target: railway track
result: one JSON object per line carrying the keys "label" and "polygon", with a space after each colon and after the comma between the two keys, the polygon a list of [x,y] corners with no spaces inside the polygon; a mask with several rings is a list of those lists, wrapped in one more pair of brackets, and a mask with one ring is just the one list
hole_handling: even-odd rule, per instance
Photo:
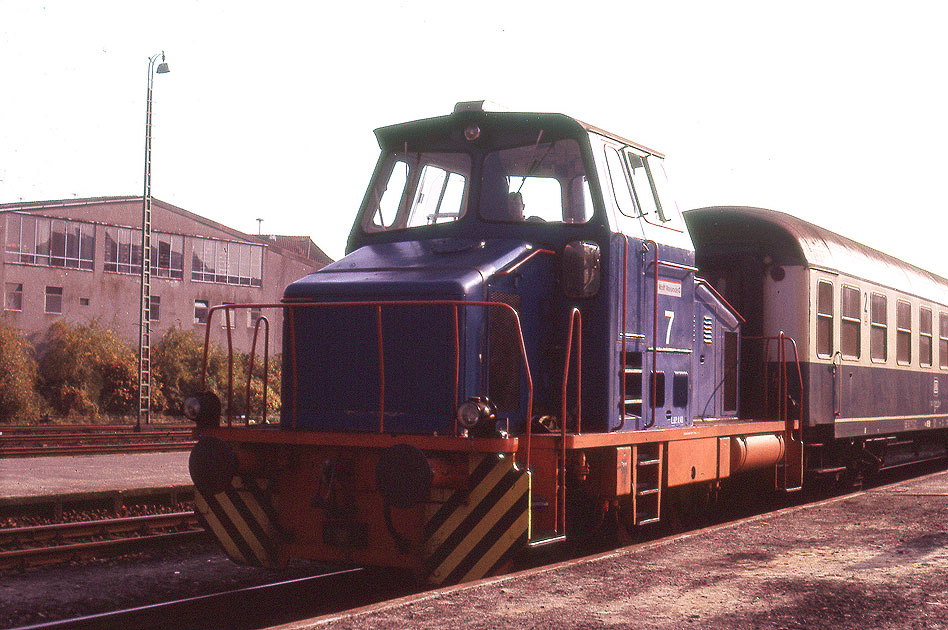
{"label": "railway track", "polygon": [[134,552],[145,546],[175,544],[206,537],[206,533],[200,529],[193,511],[149,515],[20,527],[0,528],[0,569],[21,569],[90,558],[105,555]]}
{"label": "railway track", "polygon": [[23,457],[83,455],[188,450],[194,445],[192,430],[188,425],[171,425],[158,428],[148,428],[137,433],[132,425],[85,425],[41,426],[0,426],[0,457]]}
{"label": "railway track", "polygon": [[[367,569],[335,572],[197,597],[187,596],[199,583],[177,591],[178,600],[129,609],[105,612],[32,626],[38,628],[119,628],[123,630],[130,628],[262,628],[316,616],[345,612],[353,608],[386,601],[417,592],[421,587],[383,570]],[[700,524],[671,533],[659,534],[637,543],[648,546],[661,538],[693,535],[696,531],[737,526],[740,522],[758,520],[762,516],[786,509],[795,510],[807,503],[831,502],[850,493],[839,491],[835,493],[814,493],[807,497],[798,494],[786,501],[779,501],[765,508],[732,514],[715,522]],[[944,470],[945,462],[936,465],[929,463],[920,465],[911,470],[890,470],[870,485],[876,486]],[[555,558],[550,561],[570,561],[598,551],[590,551]],[[465,586],[455,586],[430,592],[436,598]],[[166,584],[164,573],[158,572],[155,584]],[[108,571],[115,571],[121,581],[121,569],[113,567]],[[521,568],[527,569],[539,565],[528,565]]]}
{"label": "railway track", "polygon": [[[33,628],[72,630],[114,628],[122,630],[155,628],[200,629],[211,628],[248,629],[275,625],[363,605],[406,592],[403,587],[381,586],[386,581],[370,578],[370,570],[354,568],[302,578],[111,612],[29,626]],[[366,589],[367,584],[376,585]]]}

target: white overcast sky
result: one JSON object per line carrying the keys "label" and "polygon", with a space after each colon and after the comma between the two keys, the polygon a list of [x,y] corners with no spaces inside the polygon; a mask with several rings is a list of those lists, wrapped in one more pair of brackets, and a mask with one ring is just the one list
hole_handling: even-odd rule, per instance
{"label": "white overcast sky", "polygon": [[371,130],[387,124],[448,113],[456,101],[489,99],[519,110],[561,111],[665,152],[682,208],[722,204],[756,205],[786,211],[946,276],[946,173],[948,169],[948,2],[637,2],[444,2],[243,2],[216,0],[114,1],[0,0],[0,203],[142,193],[146,72],[149,55],[165,50],[172,72],[155,78],[153,164],[153,196],[246,232],[256,233],[258,217],[264,233],[307,234],[332,257],[339,258],[379,150]]}

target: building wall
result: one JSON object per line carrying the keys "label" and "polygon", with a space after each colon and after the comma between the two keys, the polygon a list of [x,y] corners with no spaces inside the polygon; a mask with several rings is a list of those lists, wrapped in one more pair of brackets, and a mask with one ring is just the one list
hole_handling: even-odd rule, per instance
{"label": "building wall", "polygon": [[[3,319],[25,332],[33,343],[41,342],[49,325],[60,319],[70,323],[88,323],[93,320],[115,332],[137,348],[139,333],[140,276],[136,267],[132,274],[106,270],[107,230],[114,236],[116,227],[141,230],[142,198],[120,198],[0,206],[0,235],[5,249],[0,260],[0,280],[4,293]],[[203,301],[212,306],[225,303],[278,303],[287,284],[322,267],[329,260],[310,260],[253,236],[245,234],[158,200],[152,200],[153,248],[158,234],[171,234],[181,237],[183,257],[181,279],[151,276],[151,295],[159,299],[157,320],[151,323],[151,340],[154,345],[172,325],[195,332],[203,339],[205,326],[195,320],[195,301]],[[9,253],[19,237],[15,234],[7,234],[7,215],[13,212],[80,222],[83,230],[94,234],[92,270],[49,265],[49,259],[36,265],[21,261],[33,259]],[[262,272],[258,286],[232,284],[226,282],[198,280],[192,277],[203,251],[205,241],[214,241],[214,246],[247,253],[255,246],[261,247]],[[235,349],[246,351],[251,348],[253,329],[249,309],[235,312],[232,332]],[[280,309],[267,309],[262,312],[270,322],[270,353],[280,352],[282,314]],[[47,287],[62,288],[61,313],[47,313]],[[226,346],[222,313],[217,313],[211,329],[211,338]],[[9,292],[22,283],[21,311],[11,309],[16,300]],[[140,230],[130,240],[140,243]],[[115,247],[110,267],[115,268]]]}

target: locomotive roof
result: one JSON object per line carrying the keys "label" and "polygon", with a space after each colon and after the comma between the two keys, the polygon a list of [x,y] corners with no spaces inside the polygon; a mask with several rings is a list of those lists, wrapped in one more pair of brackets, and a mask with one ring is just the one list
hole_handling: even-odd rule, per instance
{"label": "locomotive roof", "polygon": [[859,278],[948,305],[948,279],[920,268],[831,231],[785,213],[761,208],[747,207],[719,206],[685,211],[684,216],[700,256],[702,251],[755,251],[771,255],[775,263],[791,265],[797,264],[824,269]]}
{"label": "locomotive roof", "polygon": [[458,103],[452,113],[448,115],[428,118],[381,127],[375,130],[380,146],[385,147],[400,140],[406,135],[424,134],[433,130],[456,125],[473,120],[491,121],[521,128],[544,127],[549,126],[566,130],[593,132],[660,158],[666,157],[660,152],[565,114],[544,112],[517,112],[491,108],[491,104],[485,100],[463,103]]}

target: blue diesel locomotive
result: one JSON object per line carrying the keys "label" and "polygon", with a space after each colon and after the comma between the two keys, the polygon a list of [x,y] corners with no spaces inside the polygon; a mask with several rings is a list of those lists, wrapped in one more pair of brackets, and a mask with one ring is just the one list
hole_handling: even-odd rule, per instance
{"label": "blue diesel locomotive", "polygon": [[775,488],[793,491],[811,476],[857,476],[900,458],[944,454],[948,415],[940,412],[939,375],[948,369],[948,282],[785,214],[745,208],[709,208],[682,215],[668,191],[661,153],[562,114],[499,112],[478,102],[458,104],[452,114],[378,129],[380,156],[342,259],[288,286],[279,305],[218,305],[207,320],[249,307],[282,319],[282,404],[279,424],[238,422],[217,394],[202,391],[185,404],[200,439],[189,458],[199,515],[233,560],[276,568],[295,558],[406,568],[436,584],[476,579],[507,566],[519,554],[593,533],[606,524],[634,530],[661,520],[670,498],[699,488],[706,497],[748,473],[772,476]]}

